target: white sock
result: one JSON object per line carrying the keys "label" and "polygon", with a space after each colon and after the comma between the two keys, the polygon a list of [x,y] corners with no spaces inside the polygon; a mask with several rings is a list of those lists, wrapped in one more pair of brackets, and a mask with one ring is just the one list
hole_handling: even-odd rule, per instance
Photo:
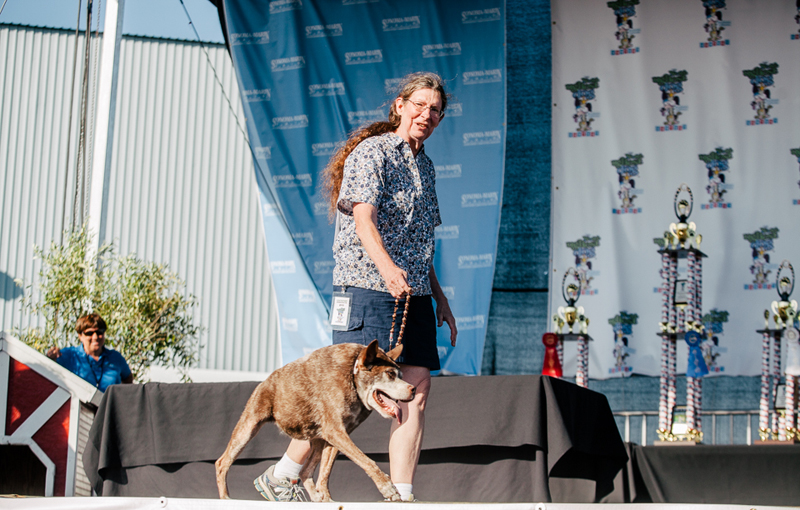
{"label": "white sock", "polygon": [[280,461],[276,465],[274,471],[275,477],[279,479],[284,478],[295,479],[299,478],[300,472],[302,468],[302,464],[298,464],[289,458],[288,454],[284,454]]}
{"label": "white sock", "polygon": [[412,494],[413,485],[409,483],[394,483],[394,484],[400,495],[404,500],[411,496]]}

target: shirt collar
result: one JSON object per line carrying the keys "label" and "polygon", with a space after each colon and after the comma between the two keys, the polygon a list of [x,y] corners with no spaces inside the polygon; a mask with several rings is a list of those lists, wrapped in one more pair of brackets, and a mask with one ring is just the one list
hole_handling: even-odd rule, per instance
{"label": "shirt collar", "polygon": [[[393,132],[388,132],[386,134],[393,144],[395,148],[401,149],[404,143],[410,150],[410,145],[400,136]],[[424,144],[423,144],[417,154],[418,158],[420,154],[424,154]]]}

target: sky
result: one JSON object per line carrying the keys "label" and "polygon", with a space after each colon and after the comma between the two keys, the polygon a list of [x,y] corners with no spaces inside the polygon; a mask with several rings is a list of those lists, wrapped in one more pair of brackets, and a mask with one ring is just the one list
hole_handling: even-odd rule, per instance
{"label": "sky", "polygon": [[[180,0],[125,0],[123,15],[123,34],[173,38],[193,41],[197,40]],[[11,23],[28,25],[75,29],[78,18],[78,7],[81,6],[81,28],[85,28],[87,0],[0,0],[0,6],[5,5],[0,13],[0,23]],[[216,8],[209,0],[182,0],[202,41],[220,42],[224,41]],[[96,28],[97,10],[99,4],[101,11],[101,17],[105,15],[105,0],[94,0],[92,31]],[[101,31],[103,26],[101,18]]]}

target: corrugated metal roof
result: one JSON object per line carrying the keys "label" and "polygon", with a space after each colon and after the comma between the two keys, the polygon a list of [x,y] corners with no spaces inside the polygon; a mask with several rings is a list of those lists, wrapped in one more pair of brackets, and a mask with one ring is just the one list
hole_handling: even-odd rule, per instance
{"label": "corrugated metal roof", "polygon": [[[277,313],[269,272],[251,154],[200,44],[173,40],[122,36],[111,174],[108,178],[108,203],[103,239],[114,240],[120,254],[134,252],[143,259],[167,264],[187,282],[187,290],[199,298],[198,320],[205,327],[199,368],[269,372],[280,364]],[[12,282],[15,277],[31,282],[38,268],[33,262],[33,243],[43,247],[59,241],[65,190],[67,198],[67,227],[72,219],[69,211],[74,191],[78,96],[81,76],[77,76],[69,170],[67,164],[69,110],[75,31],[0,24],[0,215],[0,329],[26,325],[29,319],[20,315],[19,291]],[[205,44],[209,57],[239,117],[243,117],[235,74],[224,45]],[[78,54],[81,59],[83,40],[81,33]]]}

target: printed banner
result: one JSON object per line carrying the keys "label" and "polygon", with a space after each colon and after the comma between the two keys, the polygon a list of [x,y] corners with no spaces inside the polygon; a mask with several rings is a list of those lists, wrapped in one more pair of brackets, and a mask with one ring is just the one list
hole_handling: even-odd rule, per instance
{"label": "printed banner", "polygon": [[[591,323],[590,378],[604,378],[638,374],[659,375],[662,287],[660,246],[671,223],[676,222],[674,197],[683,182],[691,189],[692,212],[689,218],[702,238],[701,320],[706,332],[692,355],[702,353],[709,375],[757,375],[761,372],[760,337],[755,330],[764,328],[764,312],[778,298],[774,282],[782,259],[800,265],[800,240],[797,223],[800,212],[800,99],[800,9],[795,2],[676,0],[671,2],[554,0],[552,4],[553,28],[553,162],[550,317],[564,304],[559,287],[567,268],[577,268],[582,292],[579,301]],[[689,348],[682,340],[678,345],[678,373],[686,372]],[[565,374],[575,372],[575,347],[567,344]],[[678,279],[685,278],[685,259],[678,262]]]}
{"label": "printed banner", "polygon": [[448,326],[439,329],[438,345],[443,369],[446,373],[479,374],[490,302],[502,197],[505,137],[505,6],[503,0],[448,1],[444,2],[369,0],[310,1],[306,0],[225,0],[224,6],[234,65],[239,79],[250,140],[255,152],[257,180],[261,193],[268,251],[279,303],[284,364],[314,348],[331,343],[327,312],[332,294],[333,246],[334,228],[327,216],[327,202],[321,190],[321,172],[334,152],[356,127],[387,118],[389,103],[401,78],[412,71],[433,71],[441,75],[454,96],[439,127],[424,147],[435,164],[437,189],[443,224],[436,231],[435,269],[457,319],[459,334],[458,347],[450,347]]}

